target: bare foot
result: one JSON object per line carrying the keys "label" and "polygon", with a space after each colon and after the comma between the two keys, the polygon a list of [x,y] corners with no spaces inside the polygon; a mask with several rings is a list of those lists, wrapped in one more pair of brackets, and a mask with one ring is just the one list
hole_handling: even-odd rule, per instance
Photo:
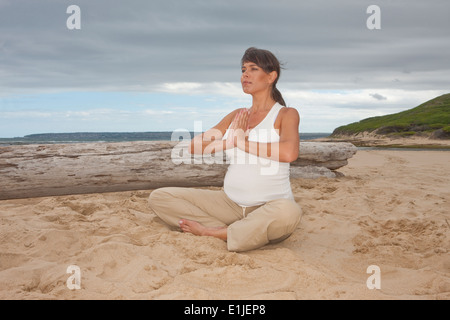
{"label": "bare foot", "polygon": [[201,224],[195,221],[188,220],[184,219],[183,219],[179,221],[179,225],[183,232],[192,233],[192,234],[201,236],[206,235],[205,232],[207,228],[205,227]]}
{"label": "bare foot", "polygon": [[198,222],[186,219],[182,219],[178,222],[180,227],[183,232],[191,233],[195,235],[202,236],[212,236],[223,240],[227,240],[227,227],[206,227]]}

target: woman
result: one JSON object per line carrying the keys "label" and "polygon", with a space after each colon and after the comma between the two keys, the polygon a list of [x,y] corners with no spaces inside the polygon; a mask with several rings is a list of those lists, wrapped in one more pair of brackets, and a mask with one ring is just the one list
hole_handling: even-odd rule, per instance
{"label": "woman", "polygon": [[223,190],[209,190],[173,187],[157,189],[151,193],[149,201],[151,207],[160,218],[170,225],[180,227],[182,231],[201,236],[212,236],[226,241],[228,250],[238,252],[255,249],[270,243],[281,241],[290,236],[300,221],[302,211],[294,200],[289,179],[289,163],[297,159],[299,150],[299,115],[296,109],[286,107],[282,96],[276,86],[281,70],[279,61],[270,51],[253,48],[249,48],[241,59],[242,73],[241,80],[243,91],[253,96],[251,109],[237,109],[226,116],[214,127],[202,134],[195,136],[191,143],[191,153],[219,152],[225,150],[230,163],[224,181]]}

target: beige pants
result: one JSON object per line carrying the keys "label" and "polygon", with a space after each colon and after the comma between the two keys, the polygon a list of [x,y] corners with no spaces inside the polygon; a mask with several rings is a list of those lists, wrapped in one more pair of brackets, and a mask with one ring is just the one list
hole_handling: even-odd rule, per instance
{"label": "beige pants", "polygon": [[154,212],[164,221],[171,226],[178,227],[180,218],[196,221],[208,227],[227,227],[227,246],[229,251],[241,252],[258,248],[266,244],[278,242],[288,238],[300,222],[302,211],[295,201],[288,199],[272,200],[260,206],[243,208],[228,198],[223,190],[210,190],[190,188],[168,187],[155,190],[150,194],[149,203]]}

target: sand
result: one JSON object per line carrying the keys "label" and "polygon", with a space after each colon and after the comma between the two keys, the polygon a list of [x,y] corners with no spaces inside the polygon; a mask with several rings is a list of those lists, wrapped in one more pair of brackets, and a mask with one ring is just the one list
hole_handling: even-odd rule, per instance
{"label": "sand", "polygon": [[[404,151],[364,150],[357,153],[341,171],[346,176],[334,179],[291,179],[296,201],[305,209],[301,224],[291,237],[281,243],[245,253],[229,253],[223,241],[213,238],[196,236],[169,229],[148,209],[147,200],[151,190],[38,198],[0,201],[0,299],[366,299],[450,299],[450,151]],[[81,290],[70,290],[65,282],[72,275],[65,272],[70,264],[80,267]],[[368,289],[366,282],[370,275],[366,270],[371,264],[380,267],[380,289]]]}

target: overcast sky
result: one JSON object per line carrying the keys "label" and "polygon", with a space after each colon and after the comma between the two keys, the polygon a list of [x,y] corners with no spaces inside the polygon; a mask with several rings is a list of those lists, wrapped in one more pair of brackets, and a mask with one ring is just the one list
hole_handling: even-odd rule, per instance
{"label": "overcast sky", "polygon": [[[289,106],[297,108],[301,117],[300,132],[332,132],[336,127],[368,117],[392,113],[412,108],[430,99],[450,91],[450,1],[392,0],[388,1],[342,0],[337,1],[261,0],[201,0],[134,0],[122,1],[100,0],[0,0],[0,137],[12,137],[45,132],[114,131],[171,131],[182,128],[193,130],[195,121],[201,121],[204,130],[218,123],[222,117],[236,108],[251,106],[251,98],[243,93],[240,86],[240,60],[246,48],[254,46],[272,51],[285,65],[278,86]],[[71,15],[66,12],[69,5],[78,5],[81,10],[81,30],[68,30],[66,22]],[[373,3],[381,8],[381,29],[370,30],[365,23],[372,14],[366,11]]]}

